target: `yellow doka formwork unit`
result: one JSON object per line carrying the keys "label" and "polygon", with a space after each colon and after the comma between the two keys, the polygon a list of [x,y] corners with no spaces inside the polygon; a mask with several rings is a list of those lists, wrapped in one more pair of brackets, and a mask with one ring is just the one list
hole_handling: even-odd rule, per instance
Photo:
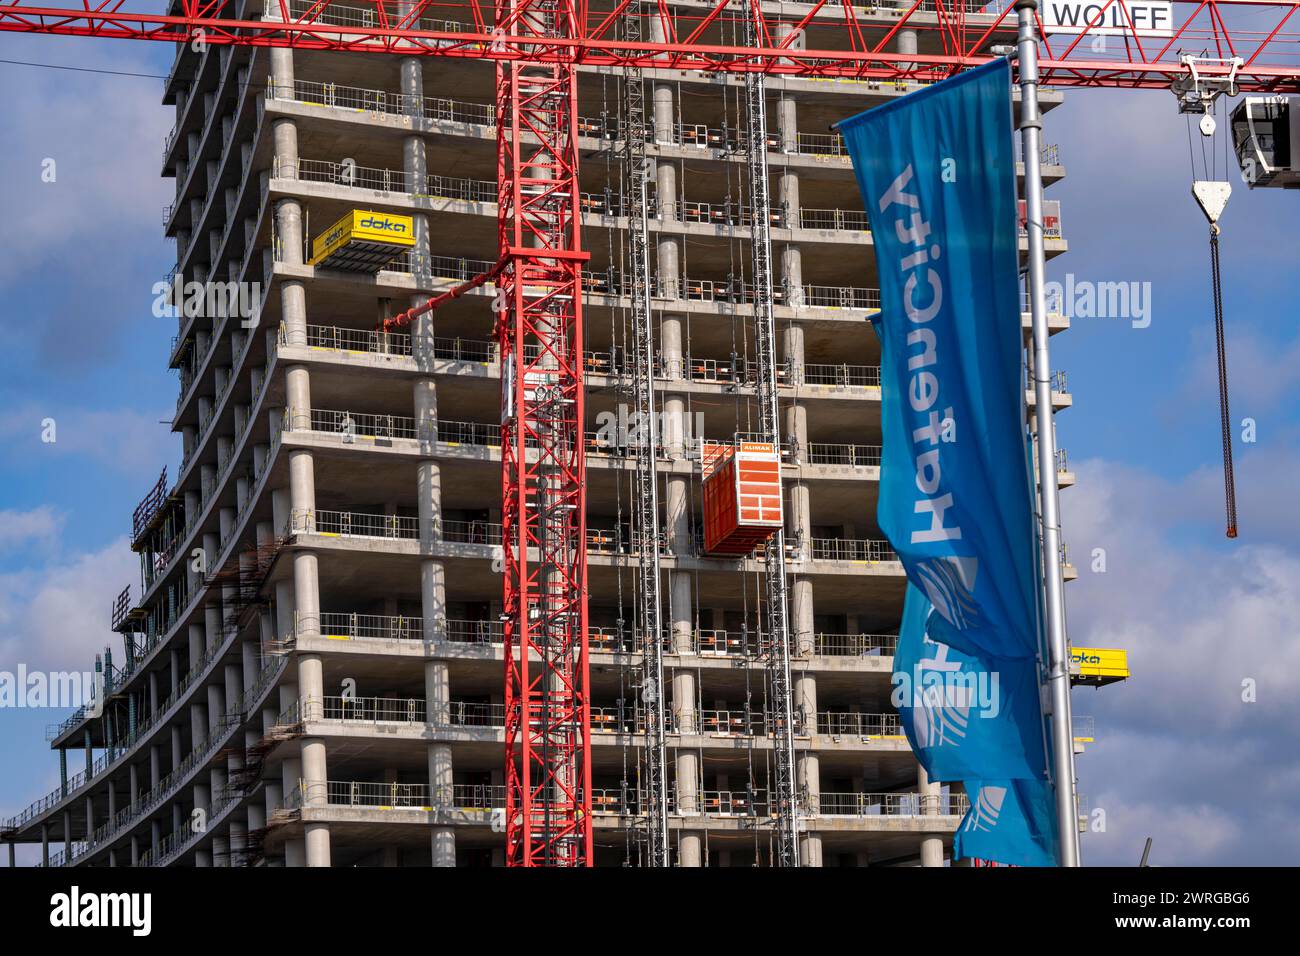
{"label": "yellow doka formwork unit", "polygon": [[1115,649],[1073,647],[1071,651],[1071,664],[1072,684],[1079,685],[1101,686],[1119,681],[1126,680],[1130,675],[1126,649]]}
{"label": "yellow doka formwork unit", "polygon": [[352,210],[313,240],[310,266],[351,271],[378,272],[404,251],[415,246],[413,217],[363,210]]}

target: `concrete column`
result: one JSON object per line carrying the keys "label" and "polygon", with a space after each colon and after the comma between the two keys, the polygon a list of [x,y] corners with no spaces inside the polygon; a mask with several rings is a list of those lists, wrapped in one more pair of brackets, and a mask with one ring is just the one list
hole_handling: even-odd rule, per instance
{"label": "concrete column", "polygon": [[227,664],[224,669],[225,698],[229,706],[233,707],[235,702],[241,700],[243,691],[243,677],[240,666],[236,664]]}
{"label": "concrete column", "polygon": [[[292,96],[294,79],[294,73],[293,50],[288,48],[271,48],[270,63],[274,88],[273,95],[280,97]],[[264,18],[270,20],[279,20],[279,7],[272,4],[267,10]]]}
{"label": "concrete column", "polygon": [[799,178],[797,173],[786,170],[781,173],[778,182],[778,201],[783,214],[782,225],[788,228],[799,228],[801,224]]}
{"label": "concrete column", "polygon": [[429,550],[441,537],[441,499],[440,466],[435,458],[420,459],[417,465],[417,504],[420,538],[422,549]]}
{"label": "concrete column", "polygon": [[72,818],[70,809],[63,812],[63,832],[65,848],[64,853],[65,864],[71,861],[73,853]]}
{"label": "concrete column", "polygon": [[[819,805],[820,789],[819,766],[819,756],[813,752],[804,752],[799,755],[797,763],[797,783],[804,792],[810,812],[815,814]],[[818,832],[810,830],[800,837],[800,861],[802,866],[819,867],[824,866],[823,857],[822,838]]]}
{"label": "concrete column", "polygon": [[242,820],[231,819],[228,829],[229,857],[228,866],[244,865],[244,856],[247,846],[247,826]]}
{"label": "concrete column", "polygon": [[664,376],[673,381],[682,379],[685,375],[685,357],[683,339],[683,317],[676,315],[664,315],[660,323],[660,333],[659,354]]}
{"label": "concrete column", "polygon": [[[403,142],[403,164],[409,192],[417,196],[423,196],[429,192],[426,144],[421,135],[406,136]],[[427,215],[417,211],[413,216],[415,245],[410,249],[416,267],[412,271],[416,278],[417,288],[429,287],[429,228]],[[408,58],[402,62],[403,84],[405,89],[408,72],[408,63],[413,65],[409,68],[419,72],[421,65],[417,58]],[[422,80],[417,80],[419,84],[422,89]]]}
{"label": "concrete column", "polygon": [[305,828],[305,865],[309,867],[330,867],[330,840],[328,824],[308,824]]}
{"label": "concrete column", "polygon": [[181,764],[184,754],[181,727],[177,724],[173,724],[170,730],[171,756],[171,769],[174,770]]}
{"label": "concrete column", "polygon": [[295,625],[298,633],[304,634],[318,633],[320,620],[318,559],[315,552],[307,551],[295,552],[293,564],[294,581]]}
{"label": "concrete column", "polygon": [[221,645],[223,637],[223,628],[222,613],[220,605],[214,602],[204,606],[205,658],[211,657]]}
{"label": "concrete column", "polygon": [[781,151],[787,153],[794,153],[798,151],[798,141],[797,110],[795,100],[787,95],[780,95],[777,104],[777,133],[779,138]]}
{"label": "concrete column", "polygon": [[798,322],[790,322],[784,330],[783,341],[783,356],[787,371],[786,384],[796,385],[803,384],[805,377],[805,335],[803,327]]}
{"label": "concrete column", "polygon": [[[451,747],[444,743],[431,743],[428,749],[428,767],[431,804],[440,815],[454,803],[453,784],[453,760]],[[434,826],[431,836],[431,864],[435,867],[454,867],[456,863],[455,832],[453,828],[444,826]]]}
{"label": "concrete column", "polygon": [[[920,797],[922,815],[928,816],[938,815],[940,811],[941,786],[939,781],[931,781],[925,768],[918,764],[918,790]],[[944,851],[942,838],[936,835],[927,835],[922,838],[920,848],[921,866],[926,867],[942,867],[944,862]]]}
{"label": "concrete column", "polygon": [[86,840],[89,842],[96,829],[96,822],[93,799],[90,795],[86,795],[84,803],[84,810],[86,819],[85,828]]}
{"label": "concrete column", "polygon": [[48,823],[41,823],[42,862],[43,866],[48,868],[50,863],[49,834],[49,828]]}
{"label": "concrete column", "polygon": [[401,93],[404,99],[402,112],[406,115],[416,117],[422,117],[423,80],[422,75],[422,63],[420,57],[403,57],[399,64],[400,73]]}
{"label": "concrete column", "polygon": [[[307,787],[303,803],[304,807],[324,806],[327,802],[326,784],[328,779],[325,741],[321,738],[304,737],[301,749],[302,777]],[[305,700],[321,702],[324,696],[322,660],[318,655],[301,655],[298,662],[299,691]],[[328,824],[308,824],[305,829],[305,860],[308,867],[330,867],[330,842]]]}
{"label": "concrete column", "polygon": [[[917,53],[917,31],[913,29],[901,29],[896,36],[896,46],[897,52],[905,54],[913,54]],[[899,69],[909,69],[913,64],[908,63],[897,63]]]}
{"label": "concrete column", "polygon": [[[302,265],[304,244],[302,209],[298,201],[293,199],[278,200],[275,207],[275,230],[279,261],[292,265]],[[285,332],[285,345],[306,347],[306,302],[305,287],[301,281],[289,280],[281,284],[281,298],[282,320]]]}
{"label": "concrete column", "polygon": [[[309,370],[304,366],[294,364],[286,369],[286,397],[285,422],[287,430],[310,429],[312,404]],[[293,482],[295,476],[292,463],[294,456],[310,456],[310,452],[303,450],[297,450],[290,453],[291,471],[291,497],[297,499],[300,489],[295,489]],[[305,476],[299,475],[298,480],[305,480]],[[299,507],[295,502],[294,507]]]}
{"label": "concrete column", "polygon": [[662,83],[654,85],[653,96],[653,116],[654,136],[656,143],[668,144],[677,142],[677,124],[674,113],[674,91],[670,84]]}
{"label": "concrete column", "polygon": [[[296,121],[287,117],[273,120],[272,129],[275,157],[273,175],[279,178],[297,178],[298,144]],[[301,259],[293,260],[284,260],[301,264]],[[292,202],[297,205],[295,200],[287,200],[283,202]],[[298,248],[301,255],[301,243]]]}
{"label": "concrete column", "polygon": [[818,705],[816,679],[814,675],[806,670],[796,674],[794,681],[794,705],[796,728],[801,734],[812,734],[816,732],[816,718]]}
{"label": "concrete column", "polygon": [[670,236],[663,236],[658,240],[656,274],[658,281],[658,294],[664,298],[677,299],[681,297],[680,245],[678,238]]}
{"label": "concrete column", "polygon": [[667,222],[672,222],[678,220],[678,200],[677,169],[669,159],[662,159],[656,163],[655,173],[656,189],[655,193],[658,206],[658,215],[661,220]]}
{"label": "concrete column", "polygon": [[[700,814],[698,756],[695,752],[679,748],[676,752],[676,770],[677,812],[684,816],[696,816]],[[703,867],[702,838],[698,831],[680,833],[678,845],[678,865],[682,867]]]}
{"label": "concrete column", "polygon": [[802,260],[800,247],[793,245],[785,245],[781,252],[782,284],[786,297],[786,303],[793,307],[801,307],[804,303],[802,272]]}

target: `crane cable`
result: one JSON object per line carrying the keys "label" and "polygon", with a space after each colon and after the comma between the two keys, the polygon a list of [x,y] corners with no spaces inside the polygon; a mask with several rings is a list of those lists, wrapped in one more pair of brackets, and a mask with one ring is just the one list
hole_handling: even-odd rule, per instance
{"label": "crane cable", "polygon": [[1229,407],[1221,275],[1220,270],[1219,237],[1220,229],[1217,223],[1211,225],[1210,234],[1211,263],[1221,421],[1226,513],[1226,536],[1231,539],[1237,537],[1237,521],[1234,473],[1232,457],[1232,439]]}
{"label": "crane cable", "polygon": [[[1221,230],[1217,220],[1221,207],[1212,214],[1198,194],[1198,201],[1210,222],[1210,243],[1212,290],[1214,314],[1225,496],[1226,538],[1235,539],[1238,533],[1234,470],[1232,456],[1232,431],[1229,405],[1219,240]],[[1202,166],[1206,180],[1213,180],[1217,174],[1217,158],[1212,147],[1207,153],[1204,140],[1212,137],[1216,127],[1210,114],[1216,108],[1212,102],[1205,115],[1211,119],[1208,128],[1202,125]],[[1195,195],[1197,172],[1195,155],[1192,145],[1191,119],[1187,122],[1189,153]],[[1227,161],[1225,156],[1225,173],[1227,168]]]}

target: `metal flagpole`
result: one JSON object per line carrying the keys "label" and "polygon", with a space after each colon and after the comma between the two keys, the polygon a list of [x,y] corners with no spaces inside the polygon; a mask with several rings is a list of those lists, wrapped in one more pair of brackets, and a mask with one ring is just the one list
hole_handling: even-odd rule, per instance
{"label": "metal flagpole", "polygon": [[1051,739],[1057,815],[1060,833],[1059,865],[1069,867],[1079,867],[1078,814],[1075,795],[1074,761],[1069,688],[1069,661],[1065,624],[1055,435],[1050,376],[1049,339],[1044,290],[1045,266],[1041,164],[1041,116],[1038,103],[1038,76],[1036,20],[1038,0],[1015,0],[1018,21],[1017,60],[1021,97],[1019,125],[1023,154],[1028,244],[1028,279],[1032,325],[1034,383],[1038,449],[1039,494],[1049,660],[1047,682],[1051,711]]}

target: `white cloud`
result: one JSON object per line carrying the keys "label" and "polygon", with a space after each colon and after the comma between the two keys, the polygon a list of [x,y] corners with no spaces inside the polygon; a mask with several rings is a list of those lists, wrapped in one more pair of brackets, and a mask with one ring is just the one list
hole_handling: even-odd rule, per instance
{"label": "white cloud", "polygon": [[[31,404],[0,414],[0,440],[11,446],[11,463],[18,464],[24,458],[35,459],[39,456],[55,456],[84,459],[143,480],[156,476],[163,463],[175,460],[180,446],[179,439],[165,422],[170,412],[151,414],[128,408],[111,410],[107,409],[61,408],[52,403],[48,405]],[[42,437],[45,419],[54,419],[56,441],[44,442]]]}
{"label": "white cloud", "polygon": [[63,523],[62,517],[47,505],[25,511],[15,510],[0,510],[0,550],[11,552],[21,547],[25,547],[46,550],[53,546]]}
{"label": "white cloud", "polygon": [[124,586],[139,579],[138,558],[131,552],[125,535],[98,551],[75,553],[9,573],[0,574],[0,669],[13,671],[21,661],[31,670],[90,670],[94,655],[108,645],[113,647],[115,655],[122,653],[120,637],[110,631],[111,603]]}
{"label": "white cloud", "polygon": [[[1064,527],[1082,577],[1066,590],[1072,641],[1077,645],[1127,648],[1133,675],[1126,684],[1074,694],[1076,713],[1096,715],[1096,742],[1078,762],[1082,791],[1107,812],[1108,832],[1085,837],[1085,852],[1092,863],[1134,864],[1146,835],[1155,835],[1161,864],[1292,863],[1300,853],[1300,830],[1279,812],[1289,799],[1278,781],[1300,781],[1300,754],[1294,746],[1294,728],[1300,725],[1300,698],[1294,694],[1295,675],[1300,672],[1300,553],[1293,535],[1257,533],[1268,525],[1267,503],[1292,497],[1300,455],[1278,452],[1268,467],[1252,470],[1257,492],[1242,519],[1243,538],[1220,544],[1221,480],[1210,468],[1173,480],[1097,459],[1078,464],[1079,483],[1063,500]],[[1091,573],[1087,557],[1095,546],[1106,549],[1106,574]],[[1243,701],[1244,681],[1254,682],[1256,701]]]}
{"label": "white cloud", "polygon": [[[40,267],[73,269],[78,260],[99,259],[98,269],[106,268],[124,236],[139,238],[139,229],[156,238],[160,233],[161,215],[172,188],[159,175],[162,142],[170,124],[169,111],[161,106],[161,83],[157,80],[0,64],[7,87],[22,87],[23,95],[9,98],[5,122],[7,147],[0,155],[0,180],[6,184],[6,228],[23,241],[11,243],[0,263],[0,282],[17,278]],[[6,44],[10,58],[126,72],[151,72],[142,44],[51,43],[47,38],[16,38]],[[55,181],[42,179],[49,160],[54,162]]]}

